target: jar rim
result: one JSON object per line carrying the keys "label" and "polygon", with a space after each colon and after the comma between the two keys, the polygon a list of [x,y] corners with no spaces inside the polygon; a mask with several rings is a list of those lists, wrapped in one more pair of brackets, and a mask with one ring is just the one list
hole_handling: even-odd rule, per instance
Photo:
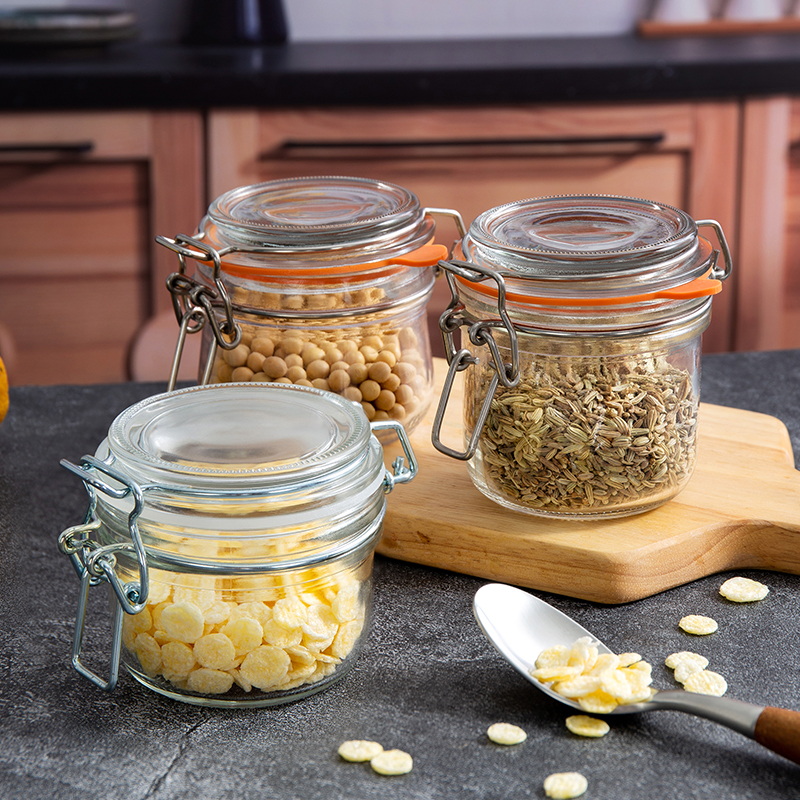
{"label": "jar rim", "polygon": [[229,251],[282,256],[344,251],[350,258],[365,261],[379,260],[384,251],[408,252],[428,242],[433,234],[434,224],[414,193],[403,187],[384,181],[343,176],[311,176],[270,181],[236,188],[221,195],[212,202],[200,227],[211,243]]}
{"label": "jar rim", "polygon": [[468,261],[494,268],[516,287],[516,292],[534,297],[594,297],[633,296],[672,289],[703,277],[716,266],[716,254],[708,241],[699,235],[697,223],[685,212],[669,205],[641,199],[614,195],[557,195],[516,201],[485,211],[474,220],[462,243],[462,251]]}

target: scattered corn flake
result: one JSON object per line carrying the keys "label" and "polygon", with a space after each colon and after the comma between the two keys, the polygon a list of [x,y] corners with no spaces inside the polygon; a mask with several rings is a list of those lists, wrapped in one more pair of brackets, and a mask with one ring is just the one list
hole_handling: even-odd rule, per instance
{"label": "scattered corn flake", "polygon": [[582,774],[575,772],[567,772],[563,773],[555,773],[548,776],[545,780],[543,786],[547,796],[556,800],[568,800],[579,796],[586,792],[588,785],[588,781]]}
{"label": "scattered corn flake", "polygon": [[349,740],[344,742],[339,746],[338,751],[339,756],[348,761],[353,762],[362,762],[369,761],[383,751],[382,745],[377,742],[366,740]]}
{"label": "scattered corn flake", "polygon": [[186,601],[175,603],[165,608],[161,614],[161,623],[165,631],[172,639],[188,643],[192,643],[202,636],[204,631],[204,618],[201,609],[193,603]]}
{"label": "scattered corn flake", "polygon": [[689,615],[682,618],[679,623],[679,627],[686,632],[695,635],[707,635],[713,633],[718,629],[718,625],[716,621],[710,617],[699,615]]}
{"label": "scattered corn flake", "polygon": [[413,767],[413,758],[407,753],[398,749],[391,750],[384,750],[376,755],[370,760],[370,764],[373,770],[381,775],[392,776],[405,774],[411,771]]}
{"label": "scattered corn flake", "polygon": [[709,664],[708,659],[701,655],[690,651],[681,651],[670,654],[665,660],[665,665],[671,669],[675,669],[680,663],[693,663],[698,665],[700,669],[704,669]]}
{"label": "scattered corn flake", "polygon": [[521,728],[513,724],[500,722],[492,724],[487,730],[487,735],[490,740],[496,744],[509,746],[518,744],[524,741],[527,737],[527,733]]}
{"label": "scattered corn flake", "polygon": [[694,673],[702,671],[705,668],[698,662],[694,662],[686,661],[678,664],[674,671],[674,678],[678,683],[685,684],[686,680]]}
{"label": "scattered corn flake", "polygon": [[610,731],[610,727],[605,721],[584,715],[573,715],[566,718],[566,726],[571,733],[581,736],[593,738],[598,738],[604,736]]}
{"label": "scattered corn flake", "polygon": [[719,589],[719,593],[727,599],[733,602],[740,603],[752,602],[764,599],[769,592],[769,588],[765,585],[757,581],[742,577],[734,577],[725,581]]}
{"label": "scattered corn flake", "polygon": [[187,687],[189,690],[205,694],[222,694],[230,690],[233,683],[233,677],[228,673],[223,671],[202,667],[189,674],[187,681]]}
{"label": "scattered corn flake", "polygon": [[707,670],[701,670],[690,675],[684,684],[684,689],[690,692],[707,695],[720,696],[724,695],[728,688],[726,680],[722,676],[715,672]]}

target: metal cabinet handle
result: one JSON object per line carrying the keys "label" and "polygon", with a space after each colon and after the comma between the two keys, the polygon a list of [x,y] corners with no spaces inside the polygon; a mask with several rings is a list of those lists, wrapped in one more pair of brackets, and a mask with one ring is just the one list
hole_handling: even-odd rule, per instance
{"label": "metal cabinet handle", "polygon": [[51,154],[65,156],[81,155],[92,151],[96,145],[91,141],[79,141],[77,142],[12,143],[0,143],[0,155],[10,155]]}
{"label": "metal cabinet handle", "polygon": [[467,148],[546,147],[561,146],[578,148],[592,146],[629,146],[637,149],[654,147],[664,141],[665,135],[662,131],[653,134],[594,136],[555,137],[437,139],[356,139],[350,140],[328,139],[286,139],[275,147],[259,154],[258,159],[262,161],[278,158],[317,158],[354,151],[371,151],[384,154],[389,150],[430,150],[436,153],[449,149]]}

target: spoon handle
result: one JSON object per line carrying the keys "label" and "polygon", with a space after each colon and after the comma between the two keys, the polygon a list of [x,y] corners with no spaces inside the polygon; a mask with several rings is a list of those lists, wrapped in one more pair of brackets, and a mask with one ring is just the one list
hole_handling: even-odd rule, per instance
{"label": "spoon handle", "polygon": [[773,707],[766,707],[757,719],[753,738],[762,745],[776,753],[800,765],[800,712]]}

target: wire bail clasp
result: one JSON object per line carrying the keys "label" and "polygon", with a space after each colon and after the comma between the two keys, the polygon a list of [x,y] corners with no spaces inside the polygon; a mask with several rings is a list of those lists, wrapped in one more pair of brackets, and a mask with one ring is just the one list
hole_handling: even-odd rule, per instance
{"label": "wire bail clasp", "polygon": [[[180,329],[167,390],[172,391],[175,387],[187,334],[199,333],[208,322],[214,332],[200,385],[205,385],[209,382],[217,347],[232,351],[241,341],[242,331],[234,319],[232,303],[221,276],[221,257],[225,251],[221,252],[196,237],[179,234],[173,239],[157,235],[155,241],[176,253],[179,261],[179,270],[167,278],[166,285],[172,297],[173,306]],[[213,278],[215,289],[201,283],[186,274],[186,258],[213,264]],[[215,308],[223,309],[221,317],[215,312]]]}
{"label": "wire bail clasp", "polygon": [[[149,589],[149,575],[146,554],[137,523],[144,504],[142,491],[136,484],[103,462],[91,456],[84,456],[78,466],[64,459],[60,464],[80,477],[93,499],[83,524],[65,529],[59,536],[58,545],[60,552],[69,556],[81,582],[81,586],[72,647],[72,665],[81,674],[101,689],[112,691],[118,680],[122,633],[122,612],[135,616],[144,609]],[[105,582],[111,586],[117,601],[114,605],[112,625],[112,648],[109,679],[105,681],[81,662],[89,589]],[[133,498],[133,507],[128,516],[127,524],[132,543],[101,545],[89,537],[100,527],[100,520],[93,520],[94,496],[92,490],[97,490],[116,499]],[[123,583],[116,571],[116,552],[133,552],[138,566],[138,581]],[[98,477],[94,472],[102,473],[119,484],[121,488],[116,487]]]}
{"label": "wire bail clasp", "polygon": [[[506,310],[506,290],[504,278],[499,272],[490,268],[463,261],[439,261],[439,265],[445,272],[451,294],[450,304],[440,318],[439,325],[443,335],[446,356],[449,366],[432,427],[432,443],[436,449],[445,454],[460,460],[469,460],[474,454],[497,387],[500,382],[507,388],[514,388],[520,381],[518,339],[516,330]],[[441,427],[456,375],[478,361],[467,348],[457,349],[453,334],[462,327],[466,327],[470,342],[477,346],[487,346],[491,355],[494,373],[476,421],[475,426],[465,451],[457,451],[445,445],[441,440]],[[499,320],[473,320],[464,314],[464,306],[459,297],[454,275],[473,283],[479,283],[489,279],[493,280],[497,287],[497,305]],[[508,337],[511,360],[505,363],[492,332],[493,328],[502,329]]]}

